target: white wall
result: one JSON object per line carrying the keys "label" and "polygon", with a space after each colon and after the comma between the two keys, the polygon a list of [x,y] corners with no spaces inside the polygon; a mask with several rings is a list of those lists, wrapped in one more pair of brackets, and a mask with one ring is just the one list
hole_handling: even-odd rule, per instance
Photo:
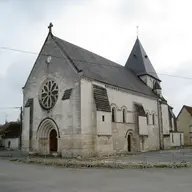
{"label": "white wall", "polygon": [[142,135],[148,135],[148,125],[147,127],[146,117],[140,116],[139,117],[139,134]]}
{"label": "white wall", "polygon": [[168,105],[164,104],[161,104],[162,114],[163,129],[163,134],[169,134],[170,125],[169,124],[169,118]]}
{"label": "white wall", "polygon": [[184,145],[184,134],[183,133],[179,133],[173,132],[175,133],[170,133],[170,142],[171,146],[180,146]]}
{"label": "white wall", "polygon": [[[70,102],[70,104],[65,104],[68,102],[61,99],[65,90],[70,88],[74,88],[74,90],[78,90],[79,84],[79,75],[72,66],[52,39],[49,37],[42,51],[42,54],[50,55],[54,55],[58,57],[52,57],[51,63],[47,69],[46,57],[41,55],[38,59],[34,67],[26,85],[23,90],[23,104],[24,106],[29,98],[34,98],[34,104],[33,129],[33,148],[37,149],[38,147],[36,138],[37,134],[37,130],[42,120],[49,117],[55,121],[60,131],[62,136],[69,134],[72,128],[74,133],[80,130],[80,117],[80,112],[78,108],[80,108],[80,102],[76,102],[80,97],[79,91],[73,91],[71,97],[75,100]],[[42,84],[47,78],[53,78],[59,86],[59,94],[58,99],[55,106],[48,112],[42,109],[39,103],[39,94],[40,88]],[[29,139],[29,108],[23,107],[23,127],[22,144],[22,148],[28,147]],[[73,111],[75,113],[72,115]],[[60,58],[64,57],[64,59]]]}
{"label": "white wall", "polygon": [[24,106],[23,111],[23,125],[22,136],[22,140],[26,140],[25,141],[22,145],[23,150],[26,150],[27,151],[29,147],[29,134],[30,122],[30,118],[29,120],[30,116],[30,109],[29,107],[25,108]]}
{"label": "white wall", "polygon": [[94,120],[96,117],[94,115],[94,110],[93,105],[94,107],[93,92],[92,85],[91,81],[89,81],[85,79],[81,79],[81,113],[81,127],[82,133],[92,133],[94,128],[93,129],[94,124]]}
{"label": "white wall", "polygon": [[[149,112],[149,125],[146,126],[147,131],[149,134],[147,141],[149,150],[152,149],[159,149],[159,130],[157,114],[158,114],[157,109],[157,100],[153,98],[147,97],[143,95],[137,95],[134,93],[115,89],[109,86],[106,87],[109,99],[110,105],[116,107],[116,121],[113,126],[116,131],[118,132],[118,126],[123,127],[121,133],[125,134],[121,138],[123,138],[127,143],[125,136],[127,130],[133,127],[135,131],[135,122],[134,101],[142,104],[145,110]],[[81,124],[82,132],[89,133],[94,130],[96,125],[91,121],[94,121],[94,112],[95,108],[94,104],[92,88],[92,84],[96,84],[100,86],[105,87],[105,85],[101,83],[84,79],[82,79],[81,82]],[[102,112],[97,112],[97,129],[99,133],[102,129],[102,132],[109,133],[112,127],[109,120],[111,118],[110,115],[105,117],[107,122],[103,123],[103,129],[101,125]],[[127,109],[126,119],[126,123],[123,123],[123,108]],[[152,113],[156,114],[155,115],[155,125],[152,124]],[[119,134],[115,134],[116,136]]]}
{"label": "white wall", "polygon": [[10,149],[19,149],[19,138],[12,138],[8,139],[3,139],[3,143],[6,149],[7,147],[8,149],[8,142],[10,141],[11,142]]}
{"label": "white wall", "polygon": [[[97,134],[100,135],[112,135],[111,120],[111,113],[107,112],[99,111],[97,111]],[[104,116],[104,122],[103,119],[102,120],[103,117],[101,116]]]}
{"label": "white wall", "polygon": [[[135,120],[134,103],[134,102],[142,104],[144,108],[144,110],[149,112],[149,124],[145,127],[149,130],[147,130],[149,136],[147,140],[148,145],[148,149],[146,150],[158,149],[159,147],[159,125],[157,115],[158,114],[157,109],[157,101],[156,99],[141,95],[137,95],[134,93],[128,91],[124,92],[116,89],[114,89],[109,86],[108,85],[107,90],[110,103],[111,104],[115,104],[117,108],[117,123],[120,122],[122,123],[122,106],[126,107],[127,111],[129,111],[127,117],[127,123],[131,123],[134,122],[135,124],[134,118]],[[155,125],[152,124],[152,113],[156,114],[155,115]]]}

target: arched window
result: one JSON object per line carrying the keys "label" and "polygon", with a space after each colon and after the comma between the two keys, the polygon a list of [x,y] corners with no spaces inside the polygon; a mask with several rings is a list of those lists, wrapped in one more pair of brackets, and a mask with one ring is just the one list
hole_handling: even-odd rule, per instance
{"label": "arched window", "polygon": [[123,109],[123,123],[127,122],[126,121],[126,109]]}
{"label": "arched window", "polygon": [[115,122],[116,120],[116,108],[114,106],[112,109],[112,122]]}
{"label": "arched window", "polygon": [[154,126],[155,124],[155,114],[153,112],[152,117],[152,122]]}
{"label": "arched window", "polygon": [[146,119],[148,125],[149,123],[149,114],[150,113],[146,112]]}

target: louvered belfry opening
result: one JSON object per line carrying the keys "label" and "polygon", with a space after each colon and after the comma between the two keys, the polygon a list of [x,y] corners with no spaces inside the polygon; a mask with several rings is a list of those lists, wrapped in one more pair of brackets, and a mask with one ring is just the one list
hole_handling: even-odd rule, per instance
{"label": "louvered belfry opening", "polygon": [[146,114],[144,109],[142,105],[143,104],[135,103],[134,105],[137,113],[139,117],[140,116],[146,116]]}
{"label": "louvered belfry opening", "polygon": [[62,100],[66,100],[71,98],[70,97],[72,92],[72,87],[71,89],[67,89],[65,90],[63,95]]}
{"label": "louvered belfry opening", "polygon": [[93,93],[96,106],[97,111],[111,112],[111,110],[110,106],[107,92],[106,88],[101,87],[97,85],[93,85]]}

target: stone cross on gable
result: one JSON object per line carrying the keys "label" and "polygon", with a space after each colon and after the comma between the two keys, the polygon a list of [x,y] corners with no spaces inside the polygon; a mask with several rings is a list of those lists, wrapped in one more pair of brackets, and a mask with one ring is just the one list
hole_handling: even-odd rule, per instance
{"label": "stone cross on gable", "polygon": [[53,25],[51,22],[48,27],[49,28],[49,32],[52,33],[52,29]]}

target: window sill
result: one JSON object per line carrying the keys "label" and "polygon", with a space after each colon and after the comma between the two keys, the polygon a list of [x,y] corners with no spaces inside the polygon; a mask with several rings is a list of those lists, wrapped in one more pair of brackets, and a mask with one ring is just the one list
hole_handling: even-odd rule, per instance
{"label": "window sill", "polygon": [[122,124],[134,124],[136,123],[128,122],[124,122],[126,123],[122,122],[113,122],[111,123]]}

